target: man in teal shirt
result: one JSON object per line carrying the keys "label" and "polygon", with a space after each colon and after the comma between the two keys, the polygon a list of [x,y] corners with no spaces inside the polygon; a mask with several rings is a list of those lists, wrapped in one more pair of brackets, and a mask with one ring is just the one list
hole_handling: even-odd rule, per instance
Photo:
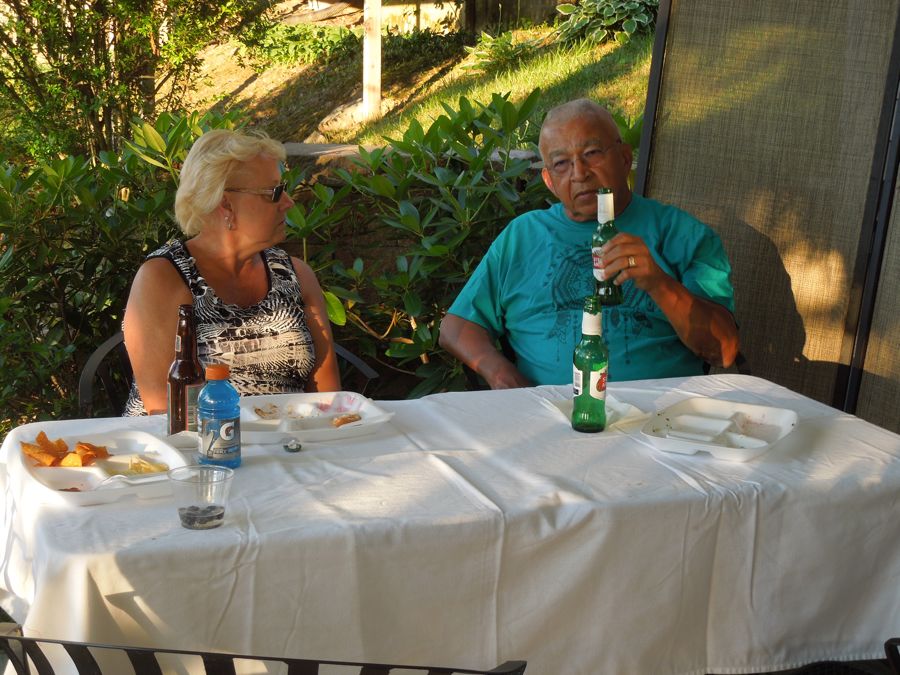
{"label": "man in teal shirt", "polygon": [[[610,349],[609,379],[622,380],[702,374],[704,362],[728,367],[739,352],[729,263],[719,237],[708,227],[681,210],[632,194],[627,182],[632,162],[632,149],[622,142],[611,114],[596,103],[582,98],[550,110],[539,135],[544,181],[560,202],[545,210],[533,211],[514,219],[495,240],[441,323],[440,345],[482,376],[492,389],[572,382],[572,353],[579,338],[583,298],[593,292],[590,241],[596,226],[597,190],[602,187],[613,189],[618,235],[603,248],[603,264],[606,276],[624,289],[624,304],[603,309],[603,332]],[[494,339],[505,336],[516,355],[515,365],[496,349]]]}

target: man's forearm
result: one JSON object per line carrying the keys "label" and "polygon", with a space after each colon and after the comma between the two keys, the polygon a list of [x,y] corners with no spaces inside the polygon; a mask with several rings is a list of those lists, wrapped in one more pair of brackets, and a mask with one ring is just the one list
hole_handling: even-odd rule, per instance
{"label": "man's forearm", "polygon": [[669,281],[661,284],[650,292],[651,297],[666,315],[681,341],[696,354],[712,365],[724,367],[730,366],[736,358],[739,348],[739,338],[737,328],[731,313],[722,305],[694,295],[670,276]]}
{"label": "man's forearm", "polygon": [[442,322],[439,341],[441,346],[451,354],[482,377],[492,389],[499,389],[531,386],[530,382],[521,374],[515,366],[498,351],[490,334],[480,325],[449,313]]}

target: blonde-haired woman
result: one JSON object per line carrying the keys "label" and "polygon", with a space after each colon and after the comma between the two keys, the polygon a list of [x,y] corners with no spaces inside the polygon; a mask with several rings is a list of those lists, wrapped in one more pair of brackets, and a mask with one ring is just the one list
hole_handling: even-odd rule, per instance
{"label": "blonde-haired woman", "polygon": [[179,304],[194,305],[199,357],[204,363],[223,362],[231,365],[231,381],[242,394],[340,390],[340,380],[324,298],[313,270],[304,262],[274,246],[285,239],[285,213],[294,205],[281,179],[280,166],[286,156],[282,145],[264,135],[215,129],[202,135],[194,144],[185,160],[175,201],[175,216],[186,238],[173,240],[149,255],[136,274],[130,293],[124,320],[125,341],[136,377],[125,415],[165,412],[167,373],[173,358]]}

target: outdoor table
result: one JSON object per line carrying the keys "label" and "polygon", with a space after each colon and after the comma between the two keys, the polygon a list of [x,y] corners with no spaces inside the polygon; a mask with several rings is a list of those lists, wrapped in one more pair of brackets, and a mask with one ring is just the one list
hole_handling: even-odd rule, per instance
{"label": "outdoor table", "polygon": [[[304,445],[302,453],[288,454],[278,445],[244,445],[244,464],[237,470],[223,527],[196,532],[181,527],[171,498],[129,499],[94,507],[42,503],[38,488],[13,471],[1,473],[4,502],[0,603],[30,635],[84,641],[338,659],[483,667],[511,659],[527,659],[529,675],[743,673],[787,668],[818,660],[881,658],[883,642],[900,631],[900,436],[761,379],[737,374],[612,383],[608,391],[622,405],[635,406],[603,434],[574,433],[558,405],[571,396],[571,386],[442,394],[416,400],[377,402],[395,417],[369,436]],[[765,454],[745,463],[661,451],[640,434],[647,414],[695,395],[796,410],[800,423]],[[7,436],[0,453],[6,459],[41,428],[51,437],[132,427],[163,433],[163,420],[153,418],[60,421],[21,426]]]}

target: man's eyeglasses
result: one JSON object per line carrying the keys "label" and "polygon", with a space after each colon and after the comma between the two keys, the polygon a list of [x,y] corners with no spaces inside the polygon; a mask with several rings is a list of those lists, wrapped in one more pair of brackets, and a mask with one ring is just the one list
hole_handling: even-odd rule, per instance
{"label": "man's eyeglasses", "polygon": [[[614,143],[604,148],[589,148],[580,155],[581,161],[587,166],[593,168],[599,166],[605,159],[609,150],[614,146],[622,143],[621,139],[617,139]],[[564,157],[559,157],[551,160],[546,168],[555,176],[560,178],[568,176],[574,167],[575,159]]]}
{"label": "man's eyeglasses", "polygon": [[286,183],[283,182],[272,188],[225,188],[224,192],[232,192],[265,195],[269,196],[272,203],[278,203],[287,187]]}

